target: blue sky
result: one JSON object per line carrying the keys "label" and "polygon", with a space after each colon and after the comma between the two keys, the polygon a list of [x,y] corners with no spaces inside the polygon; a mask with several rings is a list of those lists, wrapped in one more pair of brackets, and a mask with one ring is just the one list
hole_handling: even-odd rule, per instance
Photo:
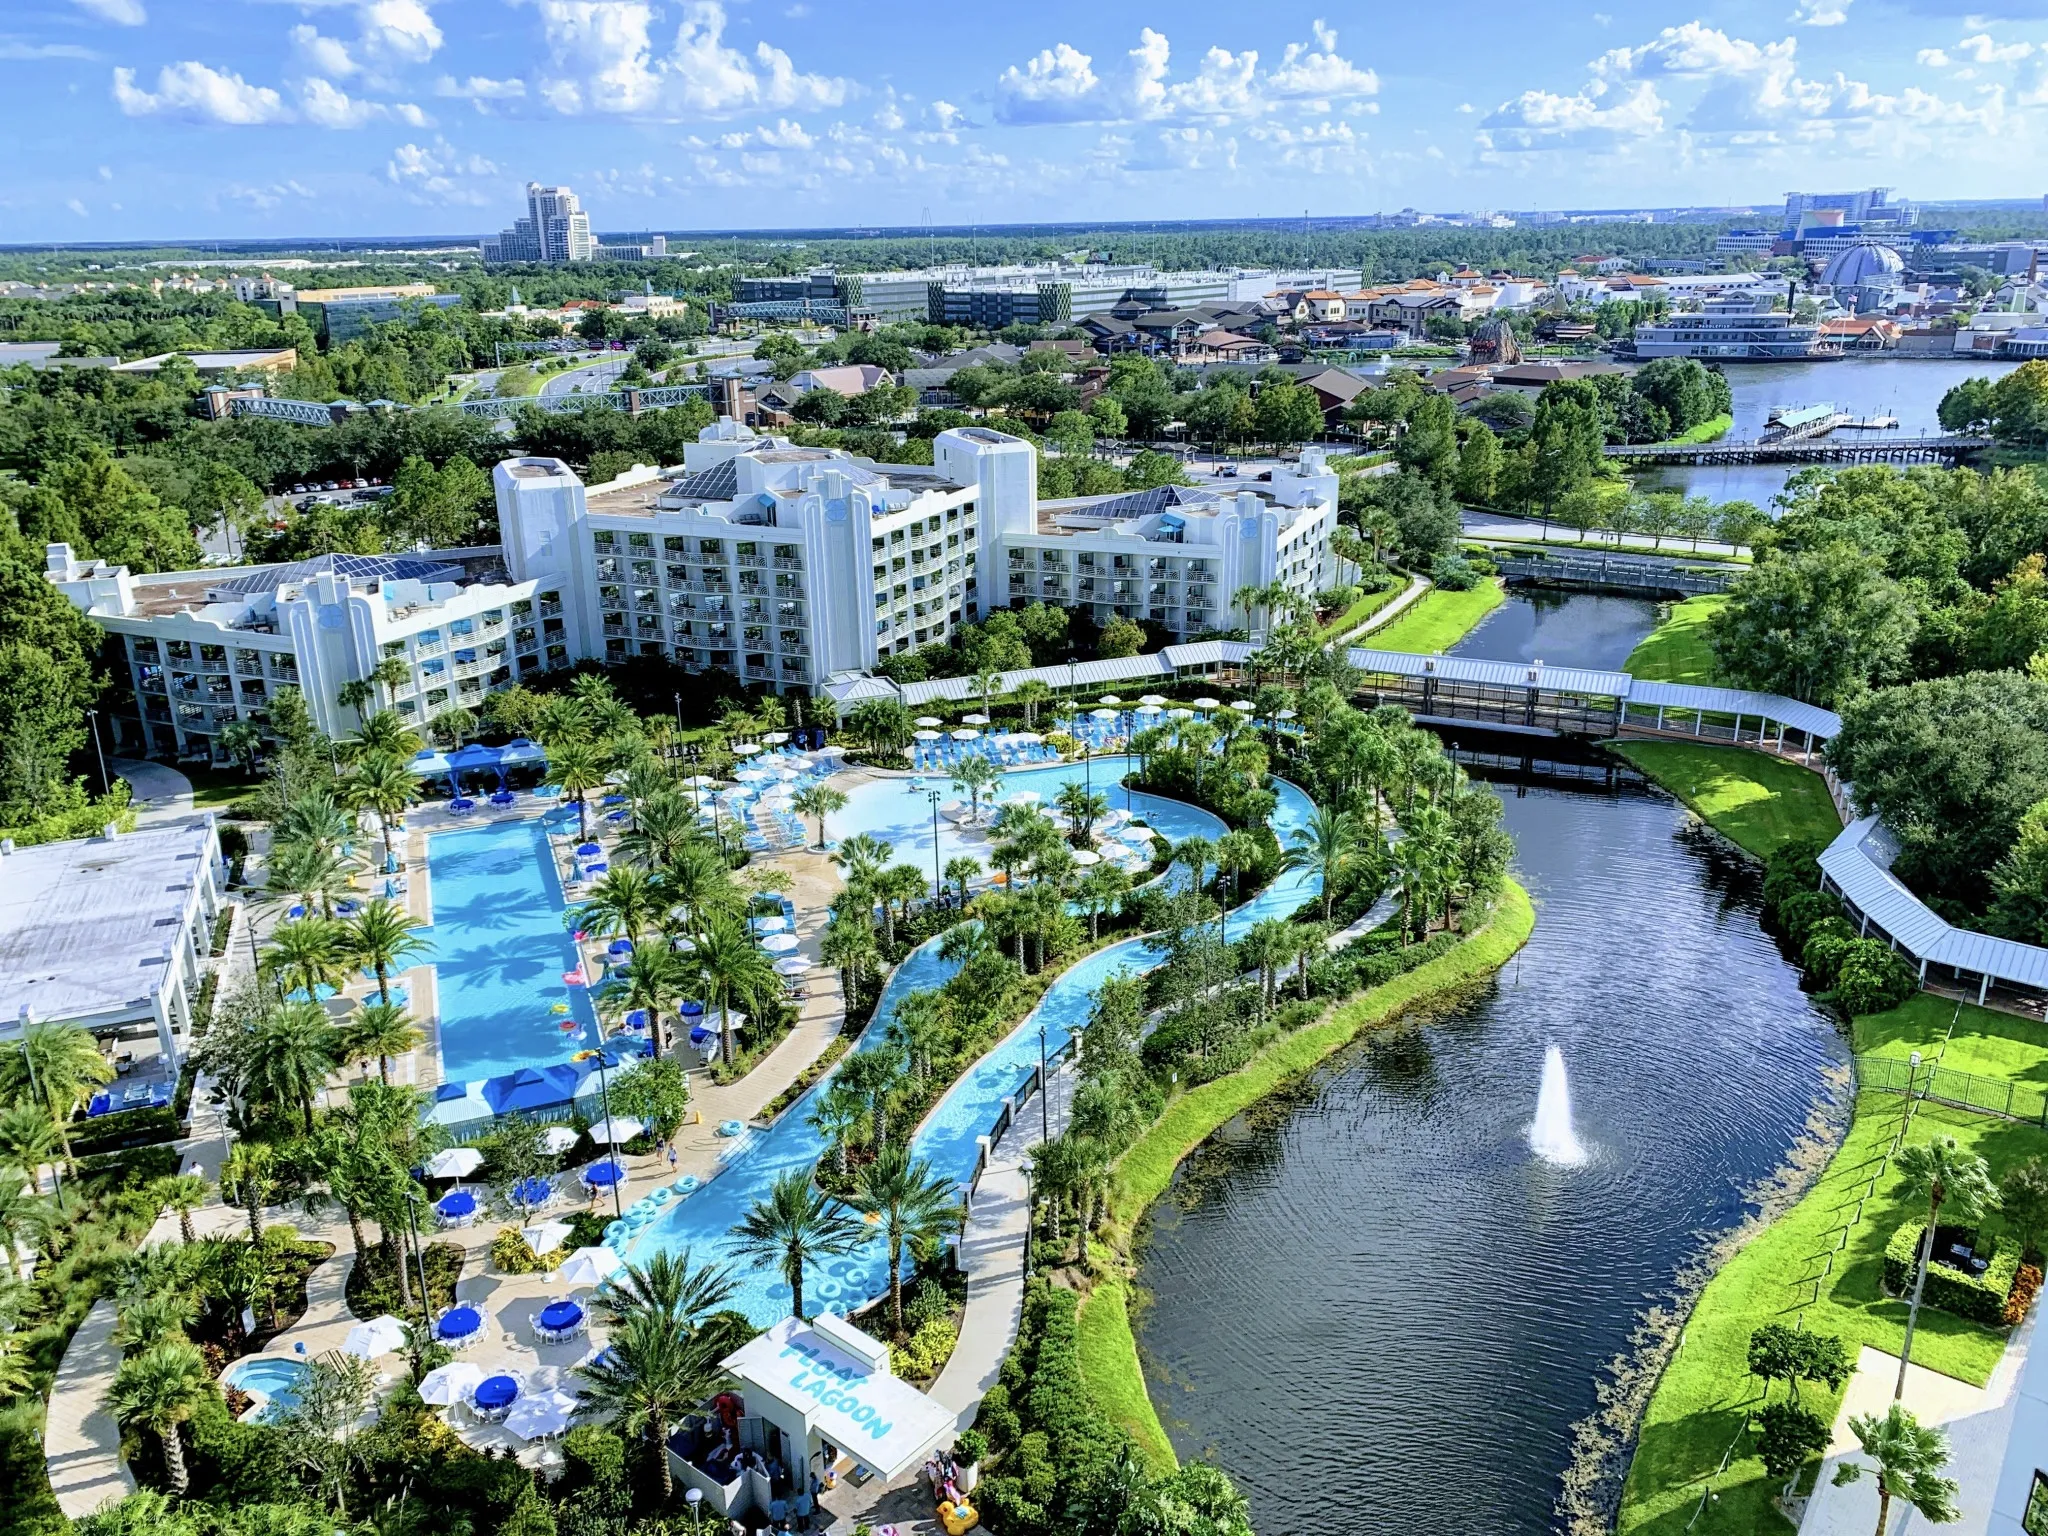
{"label": "blue sky", "polygon": [[1556,7],[1211,3],[970,5],[916,0],[5,0],[0,38],[0,241],[480,232],[510,221],[527,178],[571,183],[602,230],[1367,213],[1381,209],[1663,205],[1774,200],[1787,189],[1889,184],[1911,197],[2033,196],[2047,190],[2048,0],[1737,0],[1702,11],[1695,0],[1588,12]]}

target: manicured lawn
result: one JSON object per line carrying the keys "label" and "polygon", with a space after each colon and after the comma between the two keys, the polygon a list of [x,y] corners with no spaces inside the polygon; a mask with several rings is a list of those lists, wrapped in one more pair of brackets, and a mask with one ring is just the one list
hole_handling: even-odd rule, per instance
{"label": "manicured lawn", "polygon": [[255,793],[261,786],[261,778],[250,778],[235,770],[224,770],[196,765],[179,765],[178,770],[192,782],[195,808],[223,808],[244,797]]}
{"label": "manicured lawn", "polygon": [[1467,634],[1486,615],[1503,601],[1502,585],[1497,578],[1486,578],[1471,589],[1460,593],[1433,588],[1385,628],[1369,636],[1370,648],[1422,654],[1441,654]]}
{"label": "manicured lawn", "polygon": [[1694,597],[1672,606],[1666,620],[1633,649],[1623,668],[1639,679],[1715,686],[1721,682],[1714,657],[1707,644],[1705,624],[1728,600],[1723,594]]}
{"label": "manicured lawn", "polygon": [[1376,613],[1398,598],[1407,590],[1409,583],[1403,580],[1381,592],[1367,594],[1320,626],[1320,633],[1326,638],[1337,638],[1345,635]]}
{"label": "manicured lawn", "polygon": [[1100,1282],[1082,1304],[1078,1317],[1077,1349],[1083,1378],[1099,1409],[1131,1434],[1138,1448],[1157,1474],[1173,1470],[1179,1463],[1147,1392],[1128,1314],[1128,1283],[1118,1276]]}
{"label": "manicured lawn", "polygon": [[1613,748],[1749,853],[1763,859],[1787,843],[1831,841],[1842,829],[1825,783],[1818,774],[1802,766],[1747,749],[1662,741],[1639,741],[1620,744]]}
{"label": "manicured lawn", "polygon": [[1938,1053],[1941,1068],[1989,1078],[2009,1079],[2048,1090],[2048,1024],[1924,993],[1916,995],[1899,1008],[1855,1020],[1854,1035],[1856,1051],[1904,1059],[1917,1049],[1931,1063]]}
{"label": "manicured lawn", "polygon": [[1734,422],[1732,414],[1724,413],[1701,422],[1686,432],[1666,441],[1673,445],[1701,444],[1715,441],[1724,436],[1732,429]]}
{"label": "manicured lawn", "polygon": [[[1896,1227],[1923,1209],[1888,1173],[1856,1219],[1856,1206],[1900,1124],[1904,1096],[1873,1092],[1861,1096],[1854,1125],[1826,1171],[1802,1200],[1745,1245],[1705,1287],[1648,1409],[1626,1486],[1617,1529],[1632,1536],[1745,1536],[1793,1529],[1774,1510],[1776,1486],[1743,1441],[1722,1473],[1715,1469],[1760,1400],[1760,1384],[1746,1373],[1749,1335],[1764,1323],[1801,1321],[1810,1330],[1842,1336],[1852,1355],[1865,1344],[1896,1354],[1902,1344],[1906,1305],[1882,1296],[1883,1251]],[[1999,1170],[2048,1152],[2048,1135],[2032,1127],[1922,1104],[1914,1109],[1909,1143],[1951,1134]],[[1914,1348],[1915,1363],[1978,1385],[1986,1380],[2003,1350],[2004,1336],[1936,1309],[1923,1308]],[[1801,1401],[1831,1421],[1841,1396],[1807,1385]],[[1708,1479],[1719,1494],[1693,1521]]]}

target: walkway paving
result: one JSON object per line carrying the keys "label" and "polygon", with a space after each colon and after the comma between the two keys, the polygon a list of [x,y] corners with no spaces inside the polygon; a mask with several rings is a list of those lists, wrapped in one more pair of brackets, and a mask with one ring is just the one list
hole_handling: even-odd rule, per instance
{"label": "walkway paving", "polygon": [[[1495,541],[1568,543],[1580,537],[1577,530],[1554,518],[1548,523],[1549,539],[1545,539],[1546,524],[1539,518],[1523,519],[1502,514],[1465,509],[1460,516],[1464,535],[1477,542]],[[1598,535],[1598,547],[1612,552],[1617,549],[1675,557],[1727,558],[1750,553],[1748,547],[1703,538],[1696,542],[1666,534],[1661,539],[1641,534],[1604,535]]]}
{"label": "walkway paving", "polygon": [[[1916,1365],[1909,1367],[1903,1403],[1924,1423],[1944,1427],[1951,1438],[1952,1458],[1946,1474],[1958,1482],[1959,1521],[1939,1527],[1944,1536],[1975,1536],[2018,1531],[2018,1525],[1994,1519],[1993,1503],[2022,1395],[2019,1389],[2040,1312],[2038,1307],[2015,1332],[1986,1386],[1981,1389]],[[1845,1456],[1867,1465],[1847,1424],[1852,1415],[1885,1414],[1894,1398],[1899,1357],[1865,1346],[1836,1418],[1828,1452],[1798,1528],[1801,1536],[1866,1536],[1876,1525],[1878,1497],[1868,1470],[1856,1483],[1837,1488],[1831,1481]],[[1897,1505],[1885,1536],[1935,1530],[1908,1506]]]}
{"label": "walkway paving", "polygon": [[129,781],[139,824],[146,825],[189,815],[194,811],[193,787],[186,775],[167,765],[146,760],[115,757],[108,761],[113,776]]}
{"label": "walkway paving", "polygon": [[1394,599],[1342,634],[1330,637],[1332,643],[1349,645],[1356,642],[1358,638],[1385,626],[1418,601],[1433,587],[1427,578],[1413,574],[1406,589]]}
{"label": "walkway paving", "polygon": [[135,1490],[135,1482],[121,1457],[119,1428],[102,1403],[121,1357],[112,1337],[117,1316],[112,1301],[102,1300],[92,1308],[76,1333],[58,1369],[47,1409],[44,1440],[49,1480],[63,1515],[75,1520]]}

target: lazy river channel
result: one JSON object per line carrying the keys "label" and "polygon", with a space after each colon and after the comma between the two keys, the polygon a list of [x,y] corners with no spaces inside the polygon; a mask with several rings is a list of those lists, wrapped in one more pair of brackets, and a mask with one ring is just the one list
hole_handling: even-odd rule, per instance
{"label": "lazy river channel", "polygon": [[[1215,1459],[1248,1495],[1261,1536],[1352,1530],[1493,1533],[1549,1531],[1575,1423],[1592,1409],[1602,1368],[1627,1349],[1634,1322],[1703,1245],[1745,1215],[1745,1193],[1781,1165],[1844,1051],[1757,922],[1757,872],[1634,773],[1591,774],[1579,785],[1536,771],[1501,783],[1519,876],[1537,901],[1538,923],[1526,951],[1473,995],[1343,1051],[1304,1085],[1233,1120],[1190,1158],[1154,1211],[1142,1259],[1139,1334],[1151,1395],[1180,1454]],[[1617,667],[1655,618],[1650,605],[1591,597],[1534,606],[1514,597],[1465,641],[1464,654]],[[1548,1045],[1562,1048],[1587,1164],[1564,1169],[1533,1159],[1526,1140]],[[1456,737],[1473,761],[1513,761],[1531,741]]]}

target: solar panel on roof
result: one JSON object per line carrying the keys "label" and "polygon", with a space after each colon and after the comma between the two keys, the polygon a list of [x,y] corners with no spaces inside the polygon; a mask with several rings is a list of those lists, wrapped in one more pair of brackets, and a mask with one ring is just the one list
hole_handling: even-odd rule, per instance
{"label": "solar panel on roof", "polygon": [[677,483],[676,492],[683,497],[708,501],[730,500],[737,495],[737,468],[735,460],[727,459],[707,470],[685,477]]}
{"label": "solar panel on roof", "polygon": [[427,582],[459,580],[463,569],[458,565],[403,556],[369,556],[350,554],[327,554],[278,566],[266,567],[252,573],[209,584],[209,592],[224,595],[242,595],[271,591],[286,584],[304,581],[329,572],[352,581],[381,580],[417,580]]}

